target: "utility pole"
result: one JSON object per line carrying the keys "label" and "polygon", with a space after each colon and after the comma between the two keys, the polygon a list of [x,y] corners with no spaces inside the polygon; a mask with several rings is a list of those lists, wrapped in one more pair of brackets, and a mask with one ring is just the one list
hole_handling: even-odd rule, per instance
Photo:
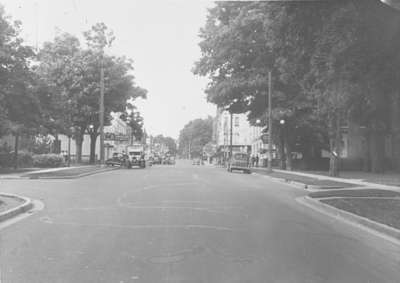
{"label": "utility pole", "polygon": [[104,115],[104,75],[103,56],[103,52],[101,55],[101,60],[100,81],[100,101],[99,105],[100,105],[99,109],[100,131],[100,165],[104,165]]}
{"label": "utility pole", "polygon": [[268,73],[268,114],[267,112],[268,118],[268,138],[269,136],[268,143],[268,172],[272,173],[272,105],[272,101],[271,97],[272,93],[272,75],[270,70]]}
{"label": "utility pole", "polygon": [[232,158],[233,144],[233,114],[234,113],[230,112],[230,143],[229,158]]}

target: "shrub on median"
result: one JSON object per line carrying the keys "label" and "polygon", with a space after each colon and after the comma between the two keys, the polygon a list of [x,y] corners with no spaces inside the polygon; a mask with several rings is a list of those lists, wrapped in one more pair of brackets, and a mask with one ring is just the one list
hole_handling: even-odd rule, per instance
{"label": "shrub on median", "polygon": [[36,167],[48,168],[55,167],[59,167],[64,166],[64,159],[62,156],[55,154],[39,154],[37,155],[33,155],[33,166]]}
{"label": "shrub on median", "polygon": [[[33,163],[33,159],[31,154],[28,152],[27,152],[22,151],[18,152],[18,167],[22,168],[27,167],[31,167]],[[6,168],[10,168],[14,166],[14,152],[0,152],[0,167]]]}

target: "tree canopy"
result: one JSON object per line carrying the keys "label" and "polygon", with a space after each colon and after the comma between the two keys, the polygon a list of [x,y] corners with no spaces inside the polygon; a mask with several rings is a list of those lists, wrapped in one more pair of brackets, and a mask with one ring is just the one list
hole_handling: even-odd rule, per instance
{"label": "tree canopy", "polygon": [[167,146],[169,153],[173,155],[176,155],[177,151],[177,146],[176,142],[172,137],[160,135],[158,135],[153,138],[153,143],[156,143],[163,144],[166,146]]}
{"label": "tree canopy", "polygon": [[139,97],[146,98],[147,91],[136,85],[132,74],[133,70],[133,61],[123,56],[118,57],[105,54],[102,49],[113,40],[113,36],[104,24],[97,24],[85,33],[88,48],[82,47],[77,37],[66,33],[57,36],[54,41],[45,43],[39,54],[39,64],[37,72],[43,82],[42,103],[45,107],[44,113],[49,119],[47,125],[51,132],[68,133],[72,126],[75,130],[75,136],[78,147],[77,155],[79,155],[84,133],[89,132],[91,136],[91,156],[94,160],[94,152],[99,125],[100,70],[99,68],[104,67],[104,90],[105,124],[110,124],[111,112],[125,112],[134,100]]}
{"label": "tree canopy", "polygon": [[202,155],[203,151],[203,147],[212,140],[213,120],[210,116],[205,119],[196,119],[189,122],[184,127],[180,132],[178,144],[179,144],[178,152],[183,156],[198,157]]}
{"label": "tree canopy", "polygon": [[32,48],[26,45],[20,37],[20,22],[16,21],[12,22],[11,18],[6,15],[2,6],[0,5],[0,87],[0,135],[11,132],[14,134],[21,131],[33,131],[40,122],[40,107],[37,97],[37,86],[34,75],[31,70],[31,62],[34,58],[34,53]]}
{"label": "tree canopy", "polygon": [[[339,149],[340,125],[347,119],[357,120],[368,127],[375,138],[377,129],[383,130],[388,123],[388,111],[386,111],[392,93],[398,89],[399,45],[399,13],[387,7],[378,0],[367,0],[362,2],[355,0],[344,1],[270,2],[218,2],[210,9],[206,25],[200,32],[202,57],[195,64],[193,73],[210,78],[206,91],[208,100],[220,107],[230,106],[234,112],[247,113],[251,123],[260,118],[266,125],[266,94],[268,82],[268,72],[272,72],[273,97],[272,101],[274,125],[276,130],[273,134],[276,142],[284,133],[286,145],[279,145],[289,152],[301,141],[303,154],[307,155],[311,148],[316,146],[333,151]],[[285,129],[280,128],[276,123],[281,119],[285,119]],[[375,147],[372,153],[382,151],[382,147]]]}

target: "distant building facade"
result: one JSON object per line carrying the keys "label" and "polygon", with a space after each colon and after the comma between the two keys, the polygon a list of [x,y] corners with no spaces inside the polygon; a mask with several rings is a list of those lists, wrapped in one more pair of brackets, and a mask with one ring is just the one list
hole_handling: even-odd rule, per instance
{"label": "distant building facade", "polygon": [[221,109],[217,109],[214,126],[213,133],[213,137],[217,146],[217,151],[219,158],[220,163],[228,158],[230,150],[231,128],[232,130],[232,152],[242,152],[250,154],[251,152],[251,127],[247,119],[247,114],[232,114],[227,111]]}
{"label": "distant building facade", "polygon": [[[131,140],[131,130],[129,126],[120,118],[120,113],[116,112],[112,112],[111,115],[112,117],[110,125],[104,127],[105,139],[104,143],[105,147],[105,159],[111,158],[114,152],[121,152],[125,150],[126,146],[130,144]],[[85,134],[82,146],[82,160],[86,162],[89,158],[90,152],[90,138],[89,134]],[[68,137],[64,135],[58,135],[61,142],[61,154],[66,155],[68,154]],[[96,141],[96,160],[98,160],[100,156],[100,138],[98,137]],[[74,140],[71,140],[71,152],[72,160],[76,159],[75,158],[76,146]]]}

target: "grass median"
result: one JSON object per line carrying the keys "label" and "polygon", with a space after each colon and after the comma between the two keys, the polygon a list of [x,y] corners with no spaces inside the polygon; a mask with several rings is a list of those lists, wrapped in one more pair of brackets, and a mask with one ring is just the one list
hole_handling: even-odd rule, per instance
{"label": "grass median", "polygon": [[35,178],[71,178],[78,177],[82,175],[94,174],[100,172],[110,170],[112,169],[108,167],[94,166],[83,166],[81,167],[66,168],[64,169],[55,171],[41,172],[35,172],[29,173],[22,175],[22,177],[26,177],[34,179]]}
{"label": "grass median", "polygon": [[366,198],[341,198],[337,199],[323,199],[319,201],[335,207],[342,210],[350,212],[355,214],[395,228],[400,229],[400,198],[394,198],[390,199],[384,198],[376,198],[372,199]]}
{"label": "grass median", "polygon": [[341,197],[360,197],[358,198],[367,197],[375,197],[373,198],[382,197],[400,197],[400,192],[387,190],[375,189],[358,189],[354,190],[336,190],[322,191],[310,193],[309,196],[313,198],[318,198]]}
{"label": "grass median", "polygon": [[396,191],[377,189],[373,188],[367,189],[348,189],[313,192],[309,194],[309,197],[317,199],[321,202],[329,205],[341,210],[349,212],[395,228],[400,229],[400,192]]}

